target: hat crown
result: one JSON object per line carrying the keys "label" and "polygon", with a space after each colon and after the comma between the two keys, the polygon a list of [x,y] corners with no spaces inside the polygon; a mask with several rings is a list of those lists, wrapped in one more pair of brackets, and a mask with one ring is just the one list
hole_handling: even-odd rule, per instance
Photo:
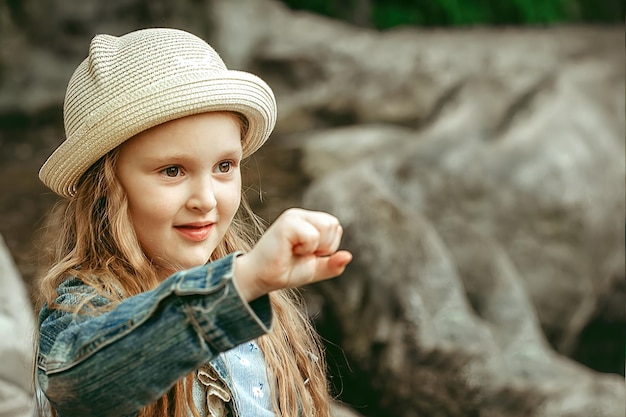
{"label": "hat crown", "polygon": [[173,77],[187,76],[193,72],[201,71],[210,73],[227,71],[227,67],[216,51],[203,40],[192,34],[177,29],[155,28],[141,30],[119,37],[103,34],[94,36],[90,44],[88,57],[80,64],[69,81],[64,104],[64,120],[66,136],[70,137],[104,104],[113,99],[120,99],[120,95],[133,96],[139,91]]}

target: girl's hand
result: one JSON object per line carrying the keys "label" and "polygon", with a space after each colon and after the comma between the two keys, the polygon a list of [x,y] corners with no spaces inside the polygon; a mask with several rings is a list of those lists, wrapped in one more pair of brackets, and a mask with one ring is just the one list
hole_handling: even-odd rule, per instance
{"label": "girl's hand", "polygon": [[237,258],[235,269],[235,280],[240,293],[245,300],[250,301],[274,290],[297,287],[338,276],[344,271],[346,266],[352,259],[351,253],[344,250],[338,251],[343,230],[337,219],[330,214],[300,209],[288,209],[269,228],[250,252]]}

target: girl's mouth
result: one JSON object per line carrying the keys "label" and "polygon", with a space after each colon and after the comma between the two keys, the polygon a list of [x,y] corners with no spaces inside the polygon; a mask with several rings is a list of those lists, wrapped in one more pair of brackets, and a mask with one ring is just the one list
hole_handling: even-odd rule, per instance
{"label": "girl's mouth", "polygon": [[207,239],[211,233],[213,229],[214,223],[202,225],[182,225],[174,227],[177,231],[187,239],[192,241],[199,242],[203,241]]}

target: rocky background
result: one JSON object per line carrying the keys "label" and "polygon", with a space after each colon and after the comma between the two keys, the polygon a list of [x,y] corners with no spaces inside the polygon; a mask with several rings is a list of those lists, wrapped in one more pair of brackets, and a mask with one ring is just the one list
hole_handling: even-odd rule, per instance
{"label": "rocky background", "polygon": [[229,67],[256,72],[272,86],[278,99],[279,119],[273,138],[249,161],[247,173],[248,194],[258,212],[270,222],[284,209],[294,205],[334,212],[345,225],[345,246],[354,252],[355,260],[342,278],[304,289],[308,304],[328,345],[332,384],[346,415],[411,417],[416,416],[490,416],[621,417],[625,416],[624,355],[625,346],[624,183],[624,27],[587,27],[432,29],[402,28],[379,32],[292,10],[273,0],[185,0],[181,1],[97,0],[40,2],[3,0],[0,9],[0,230],[25,281],[32,287],[37,267],[37,236],[44,214],[57,199],[36,178],[39,166],[63,138],[61,109],[67,79],[86,53],[89,41],[95,33],[121,34],[141,27],[166,26],[186,29],[208,40],[221,54]]}

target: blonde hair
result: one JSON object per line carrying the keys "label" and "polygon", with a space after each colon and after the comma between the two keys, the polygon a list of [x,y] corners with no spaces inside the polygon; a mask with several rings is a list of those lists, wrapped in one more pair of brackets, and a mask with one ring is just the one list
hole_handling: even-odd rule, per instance
{"label": "blonde hair", "polygon": [[[129,216],[126,195],[115,174],[118,150],[114,149],[99,160],[81,178],[74,198],[60,202],[51,212],[46,227],[47,235],[53,244],[44,245],[48,250],[47,268],[40,281],[40,306],[46,301],[51,308],[63,308],[54,304],[57,287],[69,276],[74,276],[113,300],[109,309],[124,298],[153,289],[160,281],[150,261],[142,251]],[[312,417],[330,417],[329,398],[325,363],[319,338],[307,316],[297,292],[293,290],[281,290],[269,294],[274,314],[274,324],[271,332],[258,340],[265,357],[273,395],[273,406],[277,415]],[[212,255],[211,261],[238,250],[249,251],[264,229],[242,194],[242,203],[229,230]],[[194,373],[177,382],[171,390],[156,402],[145,407],[139,413],[139,417],[177,417],[200,416],[193,403],[192,388]],[[89,307],[89,300],[83,300],[73,312]]]}

